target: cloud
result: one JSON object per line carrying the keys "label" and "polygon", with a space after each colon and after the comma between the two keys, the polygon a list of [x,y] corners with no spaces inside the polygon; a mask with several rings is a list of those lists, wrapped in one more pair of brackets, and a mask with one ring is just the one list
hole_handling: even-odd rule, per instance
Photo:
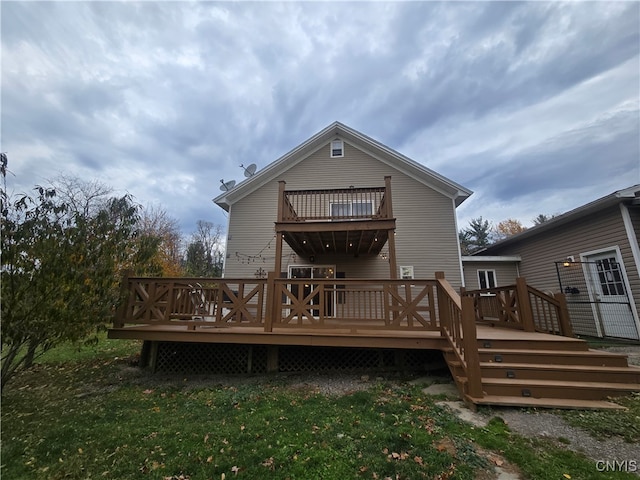
{"label": "cloud", "polygon": [[226,217],[210,200],[219,193],[220,180],[243,179],[241,164],[257,163],[261,169],[336,119],[477,192],[459,210],[461,221],[481,215],[499,222],[506,215],[526,220],[534,206],[554,214],[624,187],[638,175],[640,54],[640,4],[633,2],[282,2],[124,2],[6,2],[2,4],[2,150],[8,153],[17,188],[25,190],[60,172],[104,180],[119,191],[132,193],[142,204],[161,204],[180,221],[185,232],[193,231],[198,218],[226,225]]}

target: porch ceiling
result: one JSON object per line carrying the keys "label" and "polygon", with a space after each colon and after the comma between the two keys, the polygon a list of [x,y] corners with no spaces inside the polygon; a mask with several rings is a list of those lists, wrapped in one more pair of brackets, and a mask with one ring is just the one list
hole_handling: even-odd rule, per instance
{"label": "porch ceiling", "polygon": [[300,256],[308,258],[312,256],[327,254],[346,254],[355,256],[364,255],[378,255],[388,240],[389,230],[393,231],[395,227],[395,219],[380,221],[357,221],[286,224],[282,223],[276,224],[276,231],[281,234],[288,245]]}

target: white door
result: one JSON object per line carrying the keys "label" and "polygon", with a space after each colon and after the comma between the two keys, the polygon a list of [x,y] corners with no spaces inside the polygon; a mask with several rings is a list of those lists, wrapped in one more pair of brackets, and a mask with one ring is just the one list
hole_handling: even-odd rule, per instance
{"label": "white door", "polygon": [[639,339],[638,333],[627,289],[627,283],[616,250],[590,255],[586,258],[590,276],[590,288],[594,303],[594,313],[604,331],[604,336],[631,339]]}

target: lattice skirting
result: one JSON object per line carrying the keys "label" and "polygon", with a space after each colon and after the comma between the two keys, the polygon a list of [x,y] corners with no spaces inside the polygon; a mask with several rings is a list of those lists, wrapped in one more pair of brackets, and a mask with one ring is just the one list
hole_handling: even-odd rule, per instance
{"label": "lattice skirting", "polygon": [[446,368],[441,352],[437,350],[403,350],[359,348],[290,346],[242,345],[236,344],[213,344],[162,342],[145,342],[143,349],[141,362],[142,366],[150,366],[154,371],[166,373],[213,374],[239,374],[275,372],[371,371],[388,371],[407,370],[419,372]]}

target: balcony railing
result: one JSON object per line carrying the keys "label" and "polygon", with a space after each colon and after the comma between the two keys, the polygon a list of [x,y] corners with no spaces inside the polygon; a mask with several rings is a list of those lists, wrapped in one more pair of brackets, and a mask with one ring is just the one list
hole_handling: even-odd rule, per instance
{"label": "balcony railing", "polygon": [[340,189],[292,190],[282,190],[282,195],[280,199],[282,207],[279,211],[278,222],[307,222],[391,219],[392,217],[387,200],[389,192],[389,186],[382,187],[360,188],[353,187]]}

